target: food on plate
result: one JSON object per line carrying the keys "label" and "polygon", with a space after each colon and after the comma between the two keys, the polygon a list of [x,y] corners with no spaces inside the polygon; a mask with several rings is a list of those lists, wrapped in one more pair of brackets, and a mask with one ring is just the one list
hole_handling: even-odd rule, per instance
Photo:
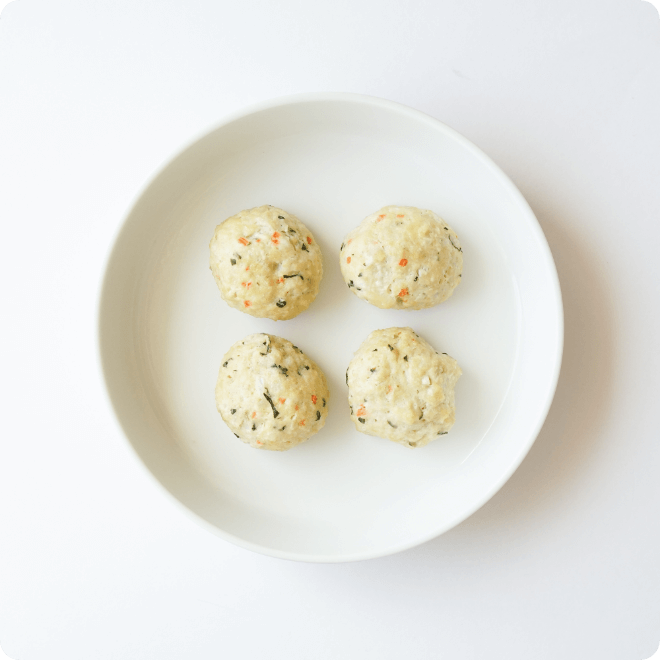
{"label": "food on plate", "polygon": [[447,223],[434,212],[413,207],[387,206],[364,219],[361,224],[347,235],[340,249],[340,266],[344,280],[354,294],[379,308],[420,309],[436,305],[448,299],[460,281],[462,274],[463,257],[461,245],[456,234]]}
{"label": "food on plate", "polygon": [[329,392],[326,378],[322,370],[299,348],[286,339],[266,334],[252,334],[235,343],[224,356],[217,380],[215,395],[217,408],[228,427],[240,440],[256,448],[280,451],[285,451],[307,440],[324,426],[328,412]]}
{"label": "food on plate", "polygon": [[253,316],[281,320],[291,319],[307,309],[318,293],[323,270],[321,251],[311,232],[299,219],[283,210],[272,206],[261,206],[235,214],[217,226],[210,244],[210,267],[223,299],[232,307]]}
{"label": "food on plate", "polygon": [[393,327],[372,332],[355,353],[347,369],[346,376],[351,417],[358,431],[370,435],[379,436],[409,447],[421,447],[448,433],[455,421],[455,403],[454,388],[462,372],[456,360],[444,353],[440,353],[410,328]]}

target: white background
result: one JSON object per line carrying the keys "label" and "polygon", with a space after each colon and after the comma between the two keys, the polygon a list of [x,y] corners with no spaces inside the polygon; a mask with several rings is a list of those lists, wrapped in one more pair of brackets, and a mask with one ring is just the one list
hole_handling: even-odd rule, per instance
{"label": "white background", "polygon": [[[381,659],[414,658],[541,660],[640,660],[654,654],[660,634],[660,18],[652,5],[638,0],[442,0],[232,1],[188,0],[126,2],[19,0],[7,6],[0,19],[0,280],[2,284],[2,428],[0,451],[0,647],[19,660],[170,658]],[[103,265],[123,214],[144,181],[186,142],[241,106],[270,97],[305,91],[356,91],[400,101],[441,119],[483,148],[517,184],[536,213],[553,250],[563,290],[566,321],[565,358],[555,401],[539,438],[519,470],[491,501],[463,524],[419,548],[388,558],[346,565],[308,565],[267,558],[236,548],[206,533],[174,508],[144,471],[119,433],[105,404],[96,355],[96,301]]]}

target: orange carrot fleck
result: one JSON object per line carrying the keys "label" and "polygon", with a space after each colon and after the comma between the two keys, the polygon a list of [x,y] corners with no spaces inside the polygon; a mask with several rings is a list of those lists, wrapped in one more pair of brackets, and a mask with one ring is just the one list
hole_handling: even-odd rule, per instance
{"label": "orange carrot fleck", "polygon": [[250,243],[249,242],[246,238],[242,237],[238,239],[238,242],[245,246],[246,246]]}
{"label": "orange carrot fleck", "polygon": [[347,245],[349,245],[352,241],[352,239],[350,239],[347,241]]}
{"label": "orange carrot fleck", "polygon": [[387,392],[389,393],[391,392],[393,388],[392,389],[392,385],[389,385]]}
{"label": "orange carrot fleck", "polygon": [[257,238],[256,241],[257,242],[261,242],[261,239]]}
{"label": "orange carrot fleck", "polygon": [[282,404],[284,404],[286,400],[285,398],[279,398],[279,402]]}
{"label": "orange carrot fleck", "polygon": [[399,265],[403,267],[407,265],[408,262],[407,259],[404,258],[400,260]]}
{"label": "orange carrot fleck", "polygon": [[309,245],[310,244],[312,243],[312,241],[311,237],[307,237],[307,239],[306,239]]}
{"label": "orange carrot fleck", "polygon": [[295,409],[296,411],[299,410],[299,409],[298,405],[295,405]]}
{"label": "orange carrot fleck", "polygon": [[366,414],[366,408],[362,404],[358,409],[356,414],[358,415],[356,416],[362,416]]}
{"label": "orange carrot fleck", "polygon": [[280,283],[284,283],[284,278],[282,278],[284,277],[280,278],[277,280],[279,284]]}
{"label": "orange carrot fleck", "polygon": [[385,214],[382,214],[378,216],[377,221],[380,222],[384,217],[385,219]]}
{"label": "orange carrot fleck", "polygon": [[398,297],[403,297],[408,295],[408,289],[406,288],[404,288],[399,292]]}
{"label": "orange carrot fleck", "polygon": [[256,416],[256,412],[253,412],[252,415],[253,420]]}
{"label": "orange carrot fleck", "polygon": [[398,219],[399,218],[403,218],[405,216],[402,214],[397,214]]}
{"label": "orange carrot fleck", "polygon": [[248,300],[245,300],[244,303],[244,305],[246,308],[250,306],[251,304],[252,303]]}
{"label": "orange carrot fleck", "polygon": [[279,241],[280,233],[276,231],[272,234],[272,238],[271,239],[274,244],[279,244]]}
{"label": "orange carrot fleck", "polygon": [[249,271],[249,267],[250,268],[248,265],[245,269],[247,271]]}
{"label": "orange carrot fleck", "polygon": [[316,405],[317,400],[317,396],[312,394],[311,399],[314,405],[315,403]]}
{"label": "orange carrot fleck", "polygon": [[351,258],[350,256],[346,258],[348,259],[346,261],[349,265],[351,262]]}
{"label": "orange carrot fleck", "polygon": [[304,419],[299,422],[300,427],[305,425],[305,421],[307,420]]}

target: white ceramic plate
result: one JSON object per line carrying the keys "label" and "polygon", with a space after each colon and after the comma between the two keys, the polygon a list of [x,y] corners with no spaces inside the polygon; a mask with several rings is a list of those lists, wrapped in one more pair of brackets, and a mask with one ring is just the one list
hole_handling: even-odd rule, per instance
{"label": "white ceramic plate", "polygon": [[[144,190],[127,216],[109,260],[100,303],[100,352],[108,390],[117,416],[132,446],[152,474],[200,523],[223,538],[253,550],[279,557],[310,561],[346,561],[385,555],[415,546],[453,527],[480,507],[502,486],[526,455],[544,420],[553,397],[561,361],[563,324],[560,290],[551,253],[534,215],[514,185],[478,148],[442,123],[416,111],[388,101],[346,94],[315,94],[274,100],[236,114],[174,158]],[[349,420],[344,372],[354,352],[372,329],[409,325],[439,350],[455,357],[464,371],[456,390],[457,421],[449,435],[417,450],[358,433]],[[325,428],[308,442],[284,453],[254,450],[236,439],[215,411],[214,386],[223,353],[238,339],[254,331],[280,335],[300,346],[326,373],[331,391],[330,412]],[[343,236],[369,214],[390,203],[432,209],[448,221],[460,237],[465,256],[462,282],[448,301],[430,310],[408,311],[379,310],[354,297],[343,282],[337,261]],[[323,252],[325,273],[317,301],[295,320],[277,322],[254,318],[231,309],[223,302],[210,273],[208,244],[216,225],[238,211],[264,204],[279,206],[298,216],[313,232]]]}

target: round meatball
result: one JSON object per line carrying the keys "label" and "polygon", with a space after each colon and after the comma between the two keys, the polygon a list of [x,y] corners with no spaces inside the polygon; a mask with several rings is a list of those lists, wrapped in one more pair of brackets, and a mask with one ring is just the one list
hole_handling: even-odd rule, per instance
{"label": "round meatball", "polygon": [[219,371],[215,394],[217,408],[228,427],[239,439],[255,448],[283,451],[307,440],[324,426],[328,410],[329,392],[325,375],[317,365],[296,346],[286,339],[266,334],[253,334],[234,344],[225,355]]}
{"label": "round meatball", "polygon": [[419,309],[430,307],[442,302],[449,298],[460,281],[463,261],[461,245],[455,232],[434,212],[411,207],[388,206],[369,216],[355,229],[347,235],[340,249],[340,265],[343,277],[349,288],[359,297],[380,308]]}
{"label": "round meatball", "polygon": [[210,267],[223,299],[232,307],[256,317],[284,320],[291,319],[306,309],[316,297],[322,276],[322,258],[320,249],[308,228],[294,216],[273,206],[262,206],[238,213],[217,226],[210,244]]}
{"label": "round meatball", "polygon": [[449,432],[455,421],[455,408],[454,387],[462,373],[456,361],[445,353],[439,353],[409,328],[389,328],[373,331],[356,352],[349,365],[346,376],[351,417],[358,431],[370,435],[379,436],[410,447],[420,447]]}

